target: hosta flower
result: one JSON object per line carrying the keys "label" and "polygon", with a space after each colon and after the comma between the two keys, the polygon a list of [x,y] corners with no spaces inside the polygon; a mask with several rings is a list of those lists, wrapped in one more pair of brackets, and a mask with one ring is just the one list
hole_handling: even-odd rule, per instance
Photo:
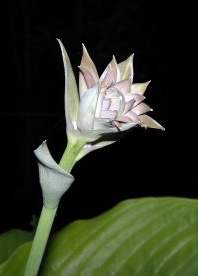
{"label": "hosta flower", "polygon": [[164,129],[161,125],[145,113],[153,110],[148,105],[143,102],[145,98],[144,94],[149,82],[139,83],[133,83],[133,55],[121,63],[117,63],[114,57],[100,77],[99,76],[97,70],[84,45],[83,46],[83,53],[81,63],[79,67],[80,71],[79,76],[79,94],[68,56],[62,42],[58,40],[61,48],[65,71],[65,107],[68,139],[83,139],[87,142],[84,147],[84,153],[88,152],[97,148],[102,147],[113,141],[105,141],[98,143],[90,144],[105,134],[110,133],[114,133],[127,130],[135,126],[147,127],[151,128]]}
{"label": "hosta flower", "polygon": [[133,55],[126,60],[118,64],[114,57],[100,77],[99,76],[96,68],[85,47],[83,45],[83,54],[80,66],[79,79],[79,93],[68,55],[64,47],[60,40],[58,40],[62,53],[65,72],[65,105],[66,125],[68,141],[67,147],[59,164],[57,164],[51,155],[45,141],[34,151],[39,163],[39,173],[45,207],[56,208],[61,197],[70,186],[74,180],[70,172],[74,164],[85,155],[92,151],[115,142],[118,137],[117,133],[121,133],[135,126],[149,127],[152,128],[163,129],[163,127],[149,116],[146,113],[152,110],[148,105],[143,102],[145,98],[144,94],[149,82],[141,83],[133,83]]}

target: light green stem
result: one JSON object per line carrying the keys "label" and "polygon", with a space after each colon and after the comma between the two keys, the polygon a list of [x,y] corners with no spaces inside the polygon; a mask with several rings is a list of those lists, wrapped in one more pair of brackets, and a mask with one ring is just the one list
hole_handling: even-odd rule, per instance
{"label": "light green stem", "polygon": [[68,172],[70,172],[76,161],[75,160],[77,156],[85,144],[85,142],[83,141],[78,141],[78,142],[74,144],[68,143],[68,144],[64,153],[61,159],[59,164],[62,168]]}
{"label": "light green stem", "polygon": [[[50,233],[56,213],[58,207],[57,205],[57,208],[48,208],[44,205],[43,207],[35,235],[30,253],[26,266],[24,276],[36,276],[38,273],[39,269],[45,250]],[[68,143],[68,144],[59,164],[65,171],[70,172],[76,161],[75,161],[78,154],[81,150],[85,143],[83,141],[79,142],[78,140],[78,143],[72,144]]]}
{"label": "light green stem", "polygon": [[44,206],[43,206],[41,214],[37,228],[29,257],[26,267],[25,274],[23,275],[28,276],[33,276],[37,275],[46,246],[51,229],[57,209],[58,208],[51,209]]}

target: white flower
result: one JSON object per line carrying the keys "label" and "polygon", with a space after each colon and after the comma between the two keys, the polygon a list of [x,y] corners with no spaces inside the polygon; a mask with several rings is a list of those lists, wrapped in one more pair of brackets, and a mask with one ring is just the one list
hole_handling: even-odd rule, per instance
{"label": "white flower", "polygon": [[118,64],[114,57],[101,76],[99,77],[97,70],[84,45],[83,46],[83,54],[80,66],[79,81],[79,93],[68,55],[61,41],[58,39],[61,48],[65,72],[65,106],[66,122],[68,141],[84,140],[85,144],[77,159],[79,159],[86,154],[91,151],[115,142],[116,139],[105,140],[101,142],[97,142],[98,139],[109,133],[115,133],[127,130],[135,126],[139,126],[147,128],[155,128],[165,130],[161,125],[145,113],[153,110],[148,105],[143,102],[145,98],[144,93],[150,81],[142,83],[133,83],[133,54],[126,60]]}

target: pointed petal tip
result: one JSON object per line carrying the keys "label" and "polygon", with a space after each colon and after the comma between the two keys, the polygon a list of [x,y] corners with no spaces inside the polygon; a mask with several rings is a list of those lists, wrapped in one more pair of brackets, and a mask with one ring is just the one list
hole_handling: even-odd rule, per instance
{"label": "pointed petal tip", "polygon": [[131,58],[131,62],[134,58],[134,55],[136,54],[132,53],[129,57],[130,60]]}
{"label": "pointed petal tip", "polygon": [[166,130],[165,127],[161,126],[161,130],[164,131]]}
{"label": "pointed petal tip", "polygon": [[113,53],[112,57],[112,61],[114,61],[117,65],[117,61],[115,55]]}
{"label": "pointed petal tip", "polygon": [[[164,126],[158,125],[158,129],[157,127],[156,129],[163,131],[167,130],[163,127]],[[146,130],[150,128],[150,127],[146,125],[141,125],[141,124],[139,125],[145,128],[145,130]]]}
{"label": "pointed petal tip", "polygon": [[83,52],[89,56],[88,51],[84,43],[82,43],[82,46]]}
{"label": "pointed petal tip", "polygon": [[63,45],[62,41],[58,38],[55,39],[58,41],[58,42],[61,47]]}

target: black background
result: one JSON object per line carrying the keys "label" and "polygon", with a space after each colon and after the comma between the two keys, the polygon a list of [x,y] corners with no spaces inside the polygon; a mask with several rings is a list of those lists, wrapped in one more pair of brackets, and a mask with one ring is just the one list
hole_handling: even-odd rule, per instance
{"label": "black background", "polygon": [[61,38],[69,54],[76,76],[78,72],[77,67],[81,58],[81,42],[85,43],[101,74],[114,53],[120,62],[134,52],[135,83],[152,80],[147,92],[147,102],[154,108],[153,117],[165,127],[166,131],[135,129],[121,140],[115,144],[92,153],[81,160],[72,171],[76,180],[61,202],[55,225],[55,230],[76,219],[92,217],[110,208],[120,201],[129,198],[153,196],[173,196],[198,197],[198,190],[190,170],[186,166],[187,161],[184,155],[184,148],[178,145],[179,141],[173,137],[170,122],[175,120],[174,115],[170,115],[169,108],[172,85],[169,75],[170,59],[169,52],[171,41],[169,34],[171,26],[168,19],[168,8],[164,2],[135,0],[127,1],[75,1],[53,2],[45,1],[15,1],[5,4],[5,9],[1,9],[0,23],[1,33],[0,59],[1,75],[0,123],[1,127],[0,144],[1,149],[0,196],[0,232],[6,231],[11,228],[31,229],[30,222],[33,214],[39,215],[42,205],[42,198],[38,180],[37,163],[32,151],[46,138],[55,160],[59,161],[66,145],[65,121],[64,116],[64,77],[61,53],[56,38]]}

